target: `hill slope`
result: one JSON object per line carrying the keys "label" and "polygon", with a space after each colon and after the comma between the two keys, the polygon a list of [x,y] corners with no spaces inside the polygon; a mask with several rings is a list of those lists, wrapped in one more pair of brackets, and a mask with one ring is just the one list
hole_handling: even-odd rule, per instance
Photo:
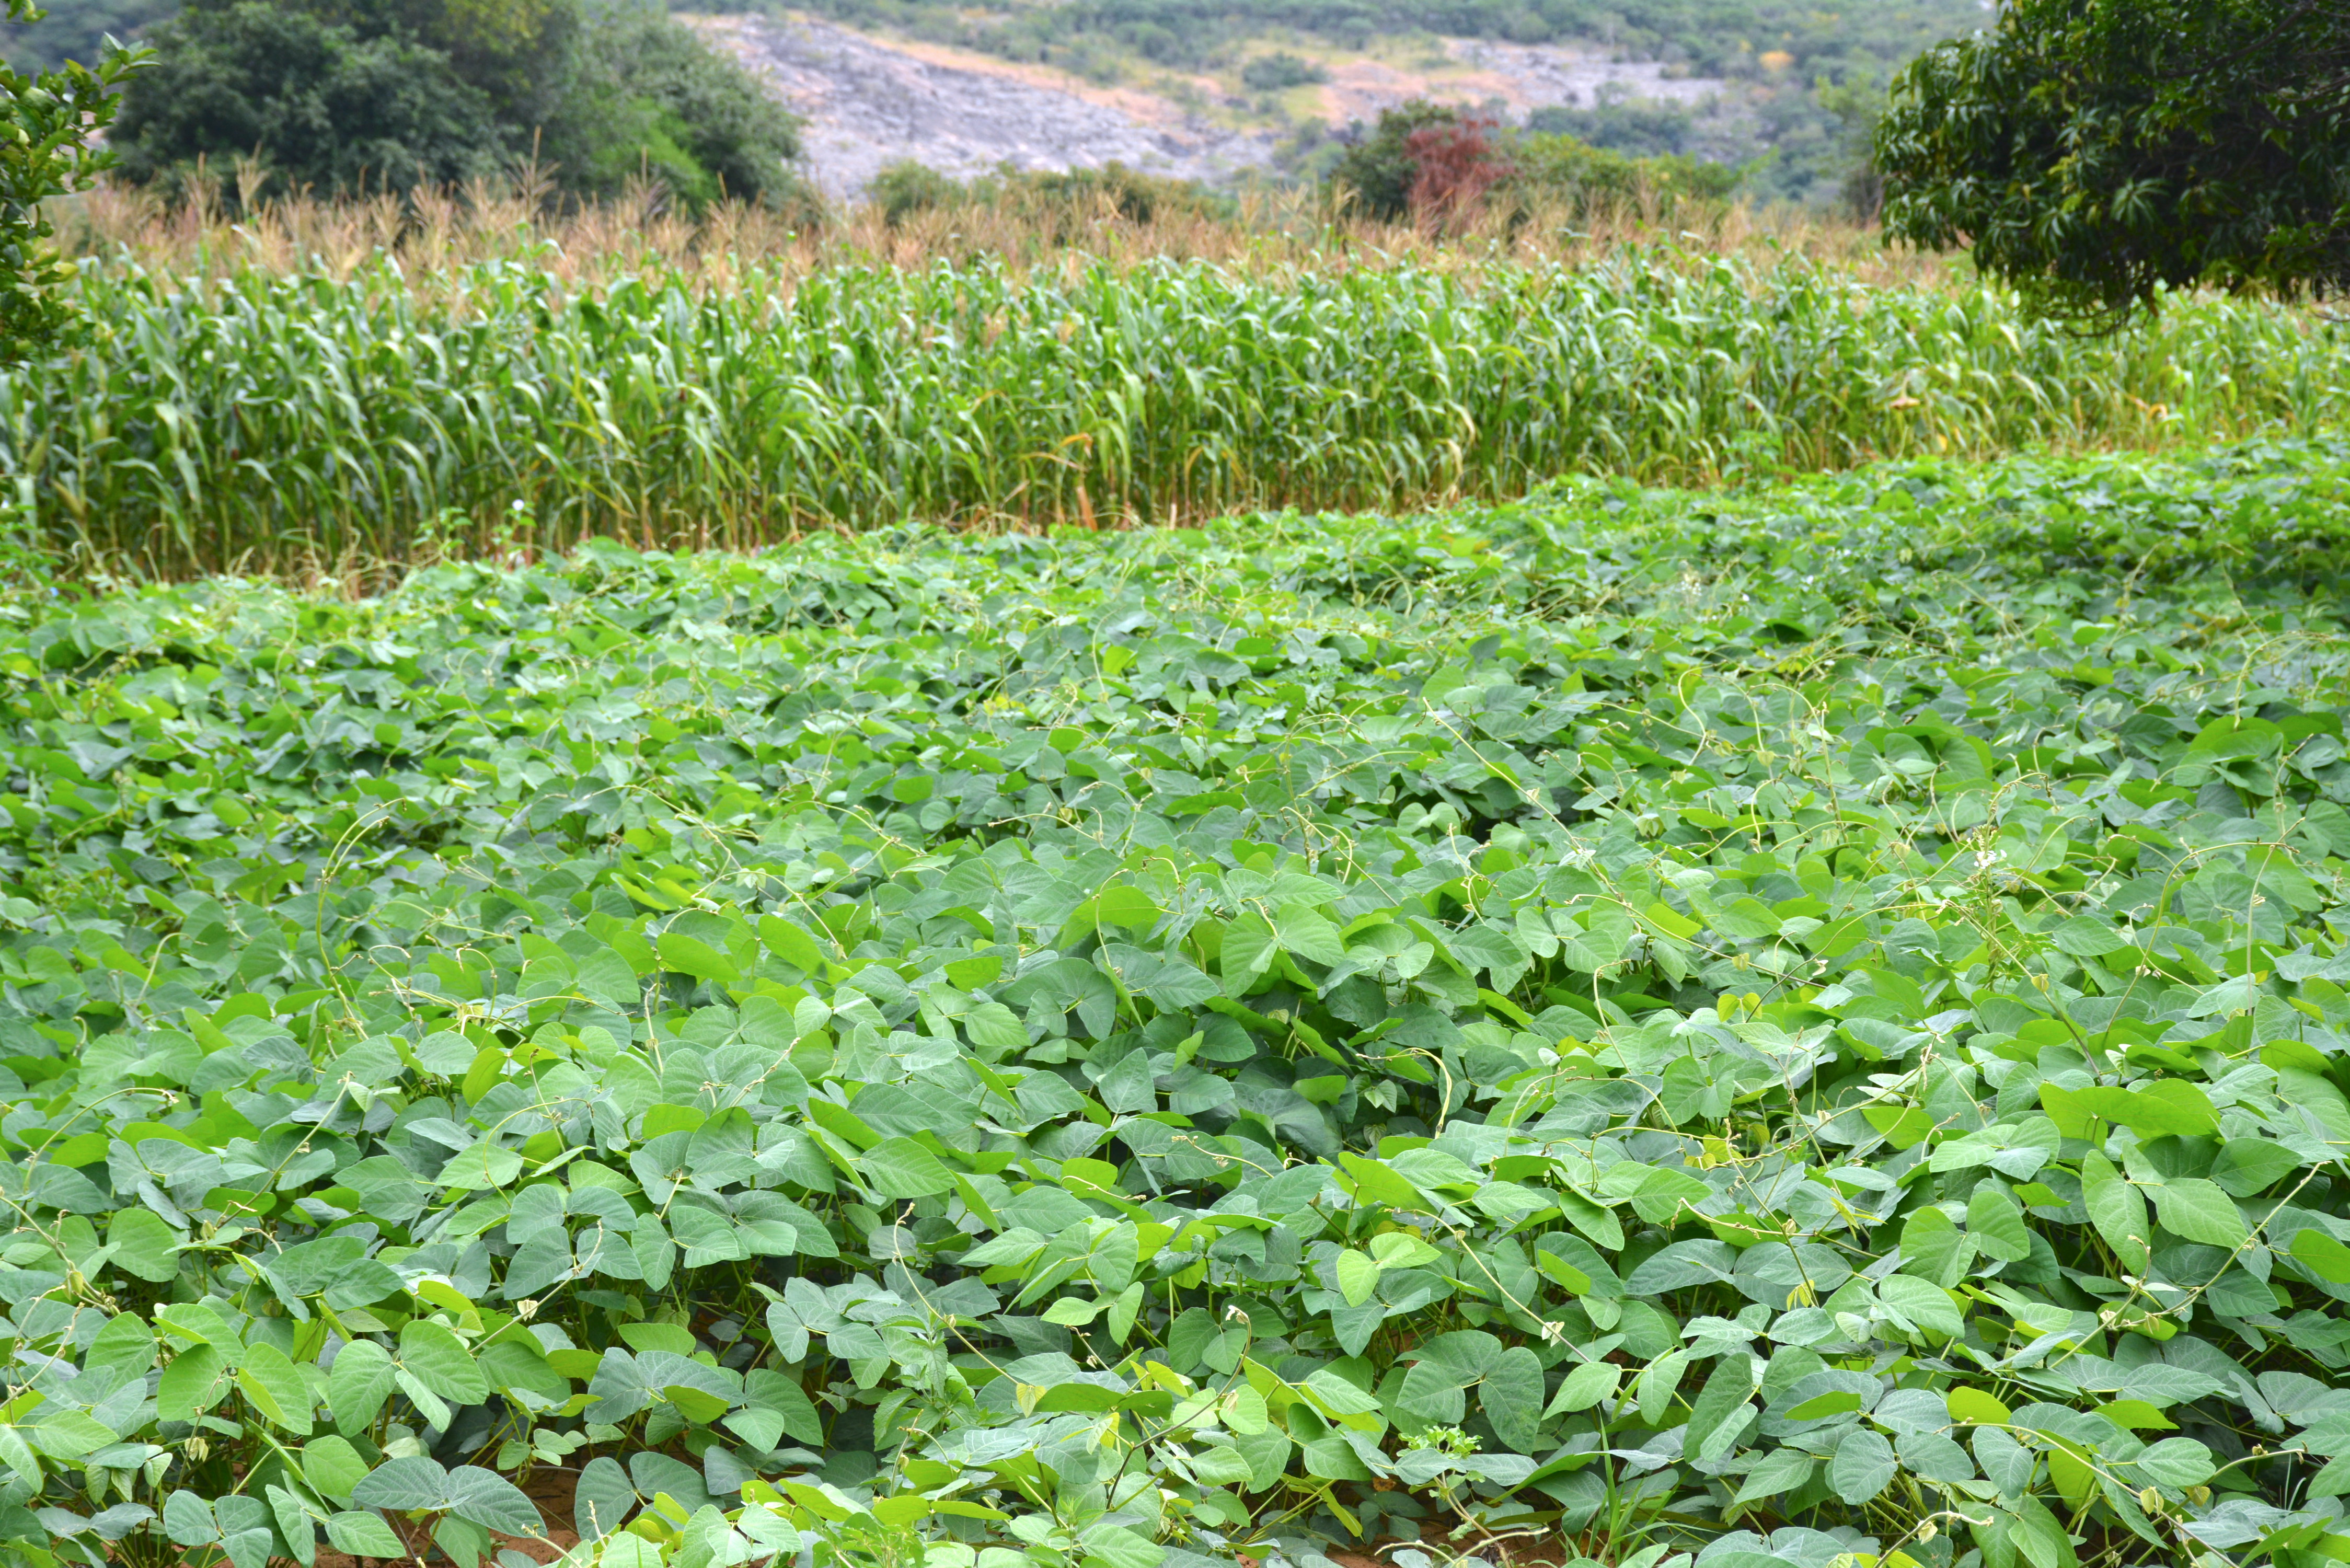
{"label": "hill slope", "polygon": [[[1981,0],[1861,0],[1827,9],[1781,0],[1069,0],[967,6],[948,0],[813,0],[804,19],[734,17],[718,28],[747,59],[768,67],[783,96],[816,122],[821,165],[827,125],[838,128],[818,177],[837,192],[856,191],[879,164],[902,156],[954,171],[1003,159],[1025,167],[1127,161],[1207,178],[1257,166],[1311,174],[1329,157],[1331,133],[1390,104],[1420,94],[1478,104],[1617,150],[1752,163],[1747,186],[1759,199],[1831,200],[1856,151],[1849,106],[1866,106],[1880,83],[1921,48],[1987,21]],[[0,52],[19,67],[92,56],[108,32],[131,36],[170,13],[172,0],[60,0],[43,24],[0,28]]]}

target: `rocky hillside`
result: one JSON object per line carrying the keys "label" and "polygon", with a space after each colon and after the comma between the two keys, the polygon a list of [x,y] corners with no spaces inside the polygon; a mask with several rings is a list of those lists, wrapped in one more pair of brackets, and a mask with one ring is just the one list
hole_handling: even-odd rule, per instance
{"label": "rocky hillside", "polygon": [[1226,129],[1156,94],[1092,87],[1049,67],[1023,66],[938,46],[884,42],[830,23],[804,17],[728,16],[698,23],[769,79],[778,95],[807,120],[802,134],[812,175],[831,194],[853,199],[886,165],[907,159],[962,178],[999,165],[1058,171],[1114,161],[1159,173],[1213,182],[1271,162],[1272,136]]}
{"label": "rocky hillside", "polygon": [[1725,83],[1671,75],[1659,63],[1618,61],[1597,48],[1448,39],[1415,58],[1389,59],[1367,53],[1315,64],[1323,81],[1300,84],[1276,99],[1230,95],[1213,77],[1161,78],[1149,87],[1101,87],[1062,70],[936,44],[888,40],[809,16],[700,17],[696,24],[758,70],[807,122],[804,134],[814,178],[832,195],[853,199],[888,164],[908,159],[960,178],[998,166],[1055,171],[1117,161],[1150,172],[1217,182],[1274,164],[1285,136],[1294,140],[1300,121],[1334,129],[1417,96],[1490,107],[1515,119],[1543,107],[1579,107],[1623,98],[1690,105],[1713,99]]}

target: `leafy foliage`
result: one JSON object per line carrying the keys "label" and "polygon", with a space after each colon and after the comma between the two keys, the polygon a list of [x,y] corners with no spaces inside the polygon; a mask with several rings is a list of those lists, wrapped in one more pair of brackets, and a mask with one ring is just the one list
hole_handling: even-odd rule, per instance
{"label": "leafy foliage", "polygon": [[1241,76],[1243,86],[1257,91],[1276,92],[1300,86],[1323,82],[1328,79],[1327,69],[1317,62],[1302,57],[1289,51],[1275,51],[1251,58],[1243,65]]}
{"label": "leafy foliage", "polygon": [[[116,51],[92,67],[79,65],[26,75],[0,65],[0,363],[17,360],[48,346],[72,318],[61,291],[71,272],[47,244],[54,230],[43,206],[49,198],[81,189],[112,161],[108,151],[91,146],[91,133],[112,123],[116,93],[142,62],[136,51]],[[27,0],[8,0],[4,14],[10,21],[36,22],[43,14]]]}
{"label": "leafy foliage", "polygon": [[293,190],[346,191],[457,183],[497,172],[505,151],[487,95],[452,76],[445,55],[395,34],[364,37],[354,28],[271,0],[237,0],[230,5],[192,8],[157,28],[158,67],[126,101],[120,126],[123,176],[136,183],[148,183],[210,157],[253,156]]}
{"label": "leafy foliage", "polygon": [[1590,108],[1544,106],[1530,111],[1525,124],[1531,131],[1573,138],[1592,148],[1642,158],[1679,155],[1689,151],[1695,118],[1692,110],[1682,105],[1604,101]]}
{"label": "leafy foliage", "polygon": [[609,74],[608,89],[642,119],[643,124],[617,126],[593,174],[576,182],[582,189],[616,193],[650,164],[690,206],[703,209],[723,197],[785,207],[804,195],[789,171],[801,154],[796,119],[756,77],[689,29],[651,8],[621,8],[603,23],[595,47]]}
{"label": "leafy foliage", "polygon": [[903,159],[879,169],[867,187],[867,198],[881,213],[886,223],[895,226],[916,213],[958,208],[970,200],[972,186],[916,161]]}
{"label": "leafy foliage", "polygon": [[1425,221],[1448,227],[1464,223],[1483,212],[1489,193],[1515,171],[1492,141],[1497,124],[1471,117],[1425,126],[1412,132],[1404,145],[1415,174],[1408,197],[1411,211]]}
{"label": "leafy foliage", "polygon": [[2199,301],[2142,330],[2094,342],[2023,318],[2003,292],[1870,290],[1814,267],[1628,250],[1592,265],[1395,266],[1258,276],[1209,265],[1089,264],[1018,277],[998,267],[743,273],[719,292],[657,273],[563,299],[536,266],[487,265],[450,273],[428,294],[390,265],[338,278],[249,274],[199,289],[113,268],[90,275],[83,296],[105,332],[88,352],[0,377],[0,464],[24,480],[1,494],[31,540],[132,571],[187,574],[248,561],[403,562],[430,548],[564,548],[591,534],[753,545],[808,524],[865,527],[915,518],[1180,519],[1251,505],[1390,506],[1443,495],[1507,496],[1575,469],[1674,479],[1849,464],[1873,456],[2177,440],[2337,419],[2345,391],[2342,339],[2300,314],[2254,304]]}
{"label": "leafy foliage", "polygon": [[312,188],[322,192],[455,185],[535,160],[573,193],[610,195],[639,178],[658,178],[678,200],[700,208],[725,195],[776,201],[795,190],[786,167],[798,153],[795,120],[744,69],[660,12],[627,4],[582,5],[577,0],[505,0],[505,4],[281,5],[273,0],[201,0],[157,30],[165,67],[127,95],[120,132],[125,174],[140,182],[183,181],[199,162],[255,158],[269,179],[265,193]]}
{"label": "leafy foliage", "polygon": [[1683,203],[1720,203],[1740,190],[1745,172],[1739,168],[1679,154],[1630,156],[1592,146],[1570,135],[1534,133],[1513,139],[1513,177],[1503,189],[1521,209],[1549,206],[1586,213],[1648,205],[1666,216],[1683,209]]}
{"label": "leafy foliage", "polygon": [[1522,507],[1398,523],[1264,516],[1185,534],[823,536],[757,559],[587,549],[567,564],[431,569],[381,602],[330,602],[227,581],[19,610],[9,626],[0,998],[11,1372],[0,1531],[27,1562],[408,1555],[429,1541],[461,1563],[547,1527],[517,1481],[546,1464],[574,1469],[580,1563],[1173,1566],[1235,1552],[1305,1566],[1353,1533],[1560,1532],[1596,1557],[1692,1549],[1700,1568],[1904,1552],[1915,1563],[2292,1559],[2337,1534],[2350,1366],[2344,866],[2350,861],[2339,603],[2350,445],[2261,444],[2193,463],[1917,463],[1723,501],[1578,483]]}
{"label": "leafy foliage", "polygon": [[1113,161],[1098,168],[1024,171],[1005,163],[992,173],[960,181],[910,160],[879,170],[867,194],[892,226],[918,213],[992,210],[1015,215],[1035,225],[1049,244],[1081,245],[1095,225],[1105,218],[1137,224],[1230,220],[1236,203],[1197,182],[1150,174]]}
{"label": "leafy foliage", "polygon": [[1415,100],[1382,111],[1375,127],[1355,127],[1352,140],[1330,171],[1329,184],[1370,216],[1389,222],[1408,216],[1442,223],[1496,205],[1507,213],[1523,213],[1528,208],[1560,209],[1578,214],[1649,203],[1668,213],[1684,198],[1720,202],[1739,185],[1739,170],[1676,154],[1639,157],[1607,151],[1539,126],[1523,134],[1454,106]]}
{"label": "leafy foliage", "polygon": [[57,70],[68,60],[78,60],[94,67],[103,57],[107,36],[127,41],[139,37],[149,26],[168,16],[176,8],[175,0],[66,0],[63,5],[33,12],[11,12],[0,16],[0,60],[26,74]]}
{"label": "leafy foliage", "polygon": [[1897,79],[1894,108],[1877,132],[1877,161],[1886,178],[1887,233],[1931,248],[1970,243],[1979,262],[2058,314],[2110,321],[2155,302],[2162,291],[2206,282],[2336,293],[2350,285],[2350,10],[2313,0],[2279,6],[2238,0],[2028,1],[2002,8],[1995,30],[1928,52]]}
{"label": "leafy foliage", "polygon": [[1412,147],[1412,139],[1426,130],[1457,127],[1463,121],[1463,112],[1453,106],[1416,99],[1382,110],[1375,126],[1360,129],[1329,174],[1328,183],[1344,197],[1357,202],[1367,214],[1390,222],[1410,214],[1412,191],[1420,179],[1419,161]]}

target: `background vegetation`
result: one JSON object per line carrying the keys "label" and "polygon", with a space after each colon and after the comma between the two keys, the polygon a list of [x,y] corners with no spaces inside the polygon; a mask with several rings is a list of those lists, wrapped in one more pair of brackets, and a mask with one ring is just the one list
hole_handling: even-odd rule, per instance
{"label": "background vegetation", "polygon": [[1485,116],[1447,105],[1416,100],[1382,112],[1375,127],[1353,140],[1329,171],[1328,182],[1336,202],[1385,223],[1410,220],[1439,228],[1459,228],[1493,220],[1515,223],[1537,213],[1578,221],[1643,205],[1664,220],[1714,212],[1740,183],[1740,171],[1676,153],[1634,156],[1593,146],[1572,135],[1536,130],[1521,131]]}
{"label": "background vegetation", "polygon": [[674,198],[697,208],[730,193],[747,202],[789,202],[797,197],[795,122],[747,70],[661,13],[620,0],[506,0],[501,4],[447,4],[441,0],[323,0],[313,5],[273,0],[198,0],[153,29],[159,62],[127,91],[114,136],[123,178],[178,192],[206,160],[218,169],[249,161],[265,178],[236,187],[240,197],[306,191],[330,193],[451,185],[533,165],[572,198],[615,195],[631,181],[656,182]]}
{"label": "background vegetation", "polygon": [[910,161],[883,169],[866,192],[867,202],[887,225],[902,226],[919,214],[934,214],[951,220],[983,212],[1035,234],[1046,247],[1058,247],[1081,238],[1100,220],[1150,229],[1229,222],[1237,216],[1239,202],[1196,183],[1142,173],[1114,161],[1102,168],[1063,171],[1003,170],[960,182]]}
{"label": "background vegetation", "polygon": [[128,42],[177,10],[177,0],[74,0],[66,5],[46,8],[40,21],[28,21],[12,13],[0,26],[0,57],[19,71],[56,69],[70,59],[96,67],[108,35]]}
{"label": "background vegetation", "polygon": [[[1895,71],[1927,46],[1983,26],[1987,16],[1974,0],[1879,0],[1828,9],[1766,0],[1453,0],[1430,7],[1334,3],[1231,5],[1227,0],[1102,0],[984,10],[925,0],[828,0],[810,9],[843,21],[983,49],[1007,58],[1051,62],[1101,79],[1208,70],[1231,77],[1235,92],[1273,93],[1315,79],[1326,53],[1434,34],[1584,45],[1731,83],[1721,102],[1695,111],[1598,105],[1552,110],[1539,130],[1569,132],[1604,150],[1641,156],[1680,155],[1743,167],[1747,189],[1760,200],[1792,199],[1823,205],[1845,199],[1845,180],[1863,157],[1842,92],[1873,102]],[[21,63],[92,57],[105,31],[129,36],[153,28],[172,12],[137,0],[64,0],[38,27],[0,27],[0,55]],[[619,127],[608,135],[625,164],[666,151],[649,129]],[[607,191],[609,157],[575,145],[564,163],[592,188]],[[1317,131],[1297,140],[1298,171],[1317,174],[1336,151]],[[201,71],[213,81],[235,80],[236,68],[215,47]],[[672,96],[624,81],[619,104],[650,97],[678,113]],[[336,13],[365,36],[381,31],[371,8]],[[625,69],[633,57],[626,47],[600,51],[608,69]],[[554,118],[508,115],[505,122],[561,131]],[[479,134],[452,142],[461,155],[478,147]],[[429,25],[410,31],[427,47],[435,36]],[[1267,38],[1284,40],[1269,55],[1251,43]],[[465,113],[434,97],[443,115]]]}
{"label": "background vegetation", "polygon": [[[1829,204],[1845,199],[1844,182],[1865,154],[1840,88],[1873,102],[1893,73],[1927,47],[1984,26],[1989,14],[1973,0],[1894,0],[1825,8],[1762,0],[1669,0],[1601,5],[1593,0],[1451,0],[1435,6],[1268,2],[1236,6],[1222,0],[1097,0],[978,12],[930,0],[827,0],[808,9],[848,22],[1053,64],[1106,79],[1164,70],[1226,70],[1243,64],[1243,42],[1270,36],[1308,51],[1358,49],[1379,40],[1444,36],[1584,45],[1731,84],[1721,101],[1694,112],[1648,109],[1609,114],[1606,103],[1583,106],[1535,128],[1573,133],[1606,150],[1643,155],[1687,153],[1711,161],[1745,165],[1748,189],[1759,199]],[[1320,170],[1319,137],[1299,143],[1307,168]]]}

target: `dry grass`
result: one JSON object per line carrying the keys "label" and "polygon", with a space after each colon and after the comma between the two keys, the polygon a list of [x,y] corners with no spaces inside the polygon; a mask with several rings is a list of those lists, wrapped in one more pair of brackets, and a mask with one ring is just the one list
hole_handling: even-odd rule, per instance
{"label": "dry grass", "polygon": [[1207,263],[1251,273],[1333,272],[1403,265],[1432,269],[1588,264],[1627,246],[1670,240],[1698,256],[1731,256],[1760,263],[1799,257],[1872,286],[1936,286],[1953,275],[1949,258],[1886,248],[1874,228],[1789,210],[1637,200],[1596,212],[1543,211],[1516,224],[1489,214],[1451,234],[1346,217],[1314,192],[1270,190],[1245,193],[1233,219],[1191,216],[1139,223],[1124,219],[1106,199],[1093,211],[1010,205],[920,212],[893,225],[874,206],[798,214],[726,204],[696,222],[650,189],[614,203],[563,208],[529,182],[360,199],[225,202],[222,185],[198,182],[192,200],[173,204],[140,191],[108,187],[57,204],[60,240],[68,255],[130,261],[147,272],[213,281],[244,272],[349,277],[389,258],[423,292],[454,271],[483,262],[529,262],[562,291],[595,291],[617,277],[651,274],[713,292],[790,285],[812,274],[861,265],[907,269],[997,259],[1015,273],[1105,262],[1121,269],[1153,260]]}

